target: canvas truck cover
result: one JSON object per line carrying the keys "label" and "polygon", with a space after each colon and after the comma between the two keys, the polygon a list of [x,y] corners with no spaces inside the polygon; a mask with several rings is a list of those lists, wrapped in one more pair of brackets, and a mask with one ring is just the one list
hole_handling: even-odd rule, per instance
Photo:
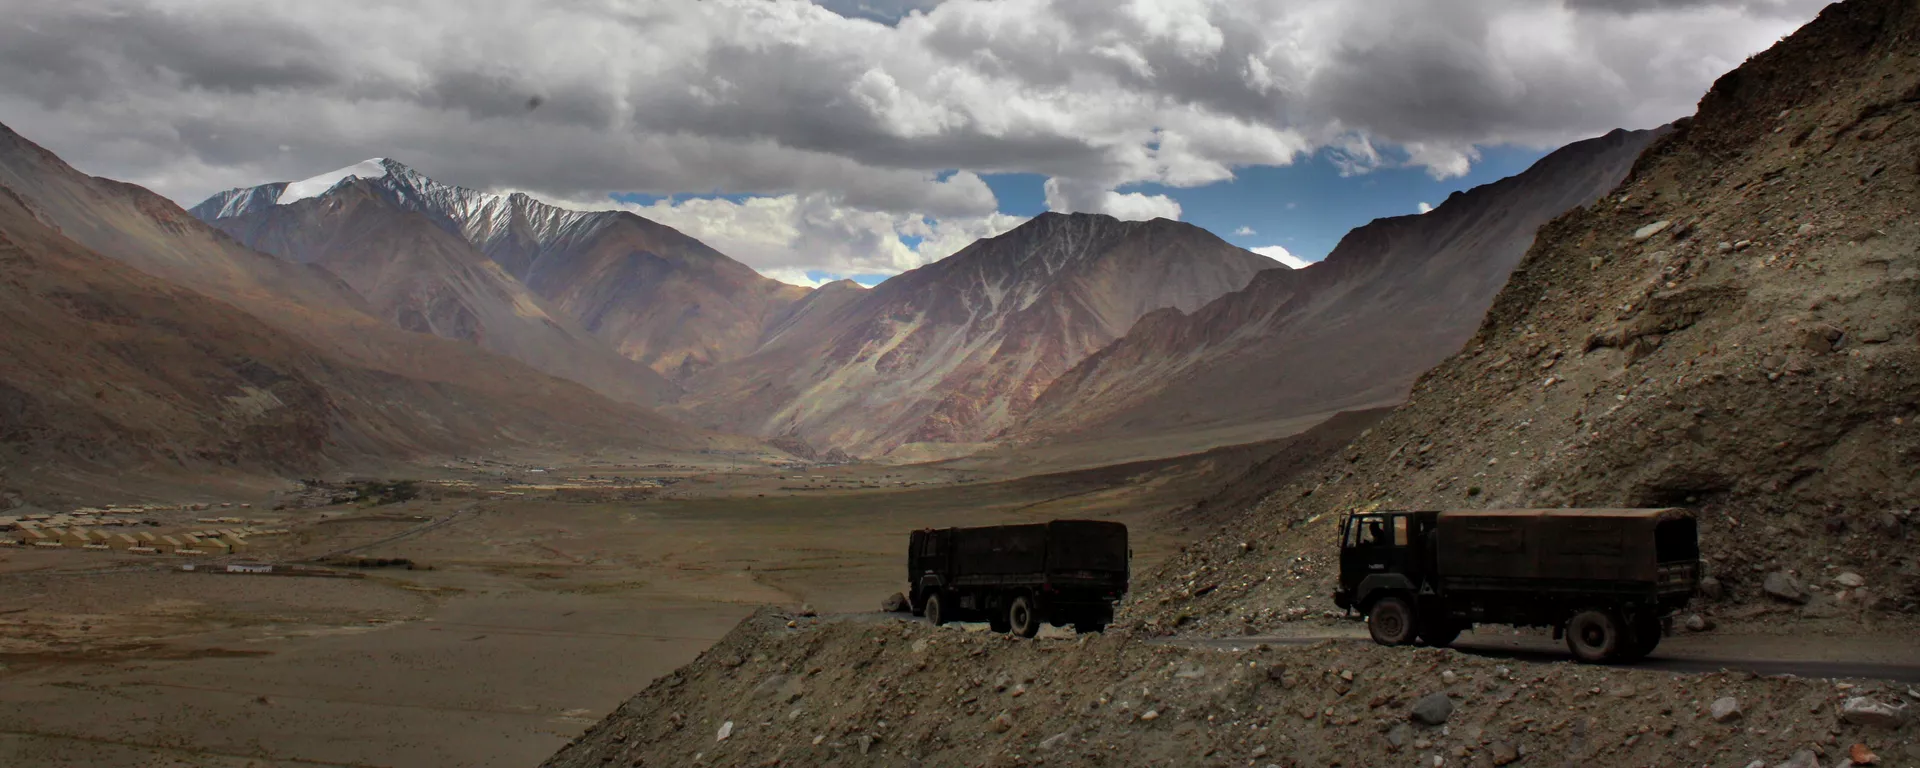
{"label": "canvas truck cover", "polygon": [[1547,509],[1442,511],[1438,514],[1434,536],[1436,567],[1446,578],[1471,578],[1657,581],[1660,562],[1696,559],[1698,555],[1693,514],[1684,508],[1655,509]]}
{"label": "canvas truck cover", "polygon": [[957,569],[963,575],[999,575],[1036,574],[1052,571],[1127,571],[1127,533],[1124,525],[1110,522],[1064,520],[1048,523],[953,529],[953,552]]}

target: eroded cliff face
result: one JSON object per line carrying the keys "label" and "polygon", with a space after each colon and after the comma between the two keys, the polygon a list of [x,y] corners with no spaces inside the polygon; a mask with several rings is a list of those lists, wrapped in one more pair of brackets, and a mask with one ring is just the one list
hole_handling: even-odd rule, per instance
{"label": "eroded cliff face", "polygon": [[870,291],[827,299],[752,355],[690,381],[684,411],[703,424],[760,434],[789,436],[872,456],[912,443],[968,444],[985,440],[1017,420],[1052,381],[1090,353],[1124,334],[1140,317],[1163,307],[1194,311],[1221,294],[1238,289],[1262,269],[1285,269],[1275,262],[1233,246],[1196,227],[1172,221],[1124,222],[1107,216],[1046,214],[1001,236],[977,242],[949,258],[890,279]]}

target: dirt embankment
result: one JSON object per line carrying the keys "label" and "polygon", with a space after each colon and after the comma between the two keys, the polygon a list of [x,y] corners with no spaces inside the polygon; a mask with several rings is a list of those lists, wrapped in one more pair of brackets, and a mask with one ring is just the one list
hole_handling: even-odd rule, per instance
{"label": "dirt embankment", "polygon": [[1168,563],[1129,615],[1162,631],[1234,633],[1325,610],[1336,566],[1331,557],[1340,513],[1363,508],[1688,505],[1700,509],[1708,572],[1715,580],[1706,604],[1721,619],[1911,620],[1920,604],[1920,360],[1920,164],[1920,7],[1890,0],[1856,0],[1830,7],[1818,20],[1715,84],[1696,115],[1643,155],[1629,179],[1603,202],[1549,223],[1466,349],[1421,379],[1408,402],[1320,469],[1278,488],[1257,511]]}
{"label": "dirt embankment", "polygon": [[1907,695],[1893,684],[1840,685],[1827,681],[1728,674],[1685,676],[1625,669],[1505,662],[1444,651],[1397,649],[1350,643],[1220,652],[1152,645],[1123,634],[1039,642],[897,621],[820,623],[761,612],[692,664],[660,680],[548,761],[549,768],[616,766],[1112,766],[1533,765],[1776,764],[1804,751],[1830,766],[1859,743],[1891,766],[1920,760],[1916,733],[1852,722],[1842,712],[1853,698],[1895,705]]}

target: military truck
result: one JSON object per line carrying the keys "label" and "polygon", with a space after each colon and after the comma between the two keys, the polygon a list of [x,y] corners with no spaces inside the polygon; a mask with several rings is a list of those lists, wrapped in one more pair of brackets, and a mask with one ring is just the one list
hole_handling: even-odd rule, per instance
{"label": "military truck", "polygon": [[1700,572],[1696,519],[1688,509],[1658,509],[1529,509],[1366,512],[1347,515],[1340,531],[1340,577],[1333,599],[1340,608],[1364,614],[1373,640],[1390,646],[1417,642],[1443,648],[1475,624],[1488,623],[1550,628],[1583,663],[1632,661],[1647,656],[1671,629],[1672,615],[1686,605],[1697,589]]}
{"label": "military truck", "polygon": [[955,621],[987,621],[994,631],[1032,638],[1044,622],[1057,627],[1071,624],[1078,633],[1101,631],[1113,620],[1115,606],[1128,590],[1131,553],[1125,524],[1083,520],[1057,520],[1046,523],[964,528],[926,529],[911,533],[908,559],[909,601],[913,611],[937,625]]}

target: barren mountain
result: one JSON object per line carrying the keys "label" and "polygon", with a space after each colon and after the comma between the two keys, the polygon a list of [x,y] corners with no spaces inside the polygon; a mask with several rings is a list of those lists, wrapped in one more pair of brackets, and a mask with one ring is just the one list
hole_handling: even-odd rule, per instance
{"label": "barren mountain", "polygon": [[[130,317],[140,329],[139,343],[188,345],[238,371],[251,371],[248,352],[221,347],[227,338],[266,338],[261,344],[287,344],[320,360],[319,369],[269,363],[268,382],[301,370],[304,380],[321,384],[327,406],[303,418],[302,425],[325,424],[323,447],[305,443],[278,454],[278,466],[304,465],[317,450],[340,461],[356,457],[403,458],[427,454],[561,446],[582,449],[613,446],[694,448],[709,439],[644,409],[614,404],[591,391],[465,344],[405,331],[374,318],[354,290],[319,268],[292,263],[246,248],[144,188],[82,175],[48,152],[0,126],[0,186],[8,187],[32,217],[47,233],[9,233],[17,243],[57,238],[70,251],[88,252],[136,269],[118,271],[111,287],[146,281],[142,288],[175,300],[189,291],[210,307],[232,307],[175,323],[162,315],[149,325],[136,322],[148,313],[104,303],[97,311],[107,318]],[[77,324],[65,335],[29,334],[25,328],[58,329],[39,322],[6,329],[14,342],[49,349],[88,349],[99,342],[86,334],[100,324]],[[23,418],[49,403],[87,410],[65,395],[18,387],[11,413]],[[85,419],[50,418],[45,423],[73,425],[77,432],[62,445],[86,441]],[[133,351],[129,361],[110,364],[135,366],[163,352]],[[210,393],[228,393],[219,376],[205,377]],[[112,391],[116,379],[104,372],[105,379],[78,377]],[[51,264],[81,264],[85,258],[68,253]],[[179,340],[156,340],[163,329],[178,328]],[[138,296],[127,300],[158,306],[161,300]],[[168,386],[189,388],[192,382],[175,378]],[[76,288],[64,291],[85,297],[89,291]],[[158,439],[165,431],[140,433]],[[118,345],[101,354],[120,354]]]}
{"label": "barren mountain", "polygon": [[[1363,507],[1404,508],[1688,505],[1697,508],[1711,588],[1707,611],[1722,618],[1871,619],[1920,612],[1920,560],[1911,544],[1920,528],[1920,249],[1920,7],[1907,0],[1851,0],[1828,7],[1814,22],[1718,81],[1689,119],[1642,154],[1628,180],[1598,204],[1547,225],[1465,349],[1419,380],[1407,402],[1325,466],[1275,490],[1260,507],[1169,565],[1136,611],[1151,626],[1234,632],[1282,620],[1290,609],[1323,609],[1336,565],[1327,546],[1340,512]],[[1769,575],[1792,590],[1762,591]]]}
{"label": "barren mountain", "polygon": [[791,304],[808,294],[807,289],[774,281],[677,230],[622,211],[583,212],[547,205],[524,194],[497,195],[439,183],[396,161],[377,159],[301,182],[272,184],[223,192],[194,207],[194,214],[207,221],[241,217],[317,197],[324,200],[346,187],[345,180],[357,177],[394,205],[420,213],[446,231],[459,235],[544,299],[548,307],[573,319],[626,356],[678,382],[717,363],[744,356],[758,347],[764,330],[781,319]]}
{"label": "barren mountain", "polygon": [[299,263],[317,265],[344,282],[365,300],[374,314],[404,329],[475,343],[483,349],[522,361],[547,373],[581,383],[617,401],[652,406],[677,396],[677,388],[651,369],[620,356],[568,316],[548,309],[545,302],[461,237],[442,229],[421,213],[397,206],[369,180],[346,180],[327,194],[280,205],[262,206],[209,222],[247,246]]}
{"label": "barren mountain", "polygon": [[701,421],[732,430],[800,439],[815,445],[874,455],[911,443],[967,444],[984,440],[1021,416],[1044,388],[1083,357],[1120,336],[1144,314],[1167,307],[1190,312],[1223,293],[1240,288],[1260,269],[1282,269],[1276,262],[1238,248],[1194,226],[1173,221],[1123,222],[1107,216],[1044,214],[1005,234],[977,242],[946,259],[889,279],[869,291],[830,286],[773,331],[759,352],[694,378],[683,407]]}
{"label": "barren mountain", "polygon": [[1145,315],[1124,337],[1082,361],[1049,387],[1013,434],[1022,440],[1079,432],[1078,439],[1205,429],[1223,424],[1268,421],[1394,402],[1402,398],[1415,377],[1458,349],[1471,334],[1543,222],[1592,201],[1622,180],[1635,157],[1659,131],[1616,132],[1558,149],[1521,174],[1454,195],[1429,213],[1378,220],[1350,232],[1324,261],[1301,270],[1268,270],[1241,290],[1222,296],[1191,314],[1174,307]]}
{"label": "barren mountain", "polygon": [[[532,414],[477,417],[485,408],[502,406],[493,395],[453,383],[415,380],[346,363],[221,301],[132,269],[75,243],[47,224],[48,217],[8,188],[0,187],[0,257],[7,278],[0,285],[0,465],[32,470],[11,480],[27,487],[51,465],[116,474],[121,470],[171,472],[212,465],[271,472],[302,473],[376,457],[394,458],[527,445],[564,438],[582,447],[615,445],[639,435],[676,436],[624,409],[581,402]],[[563,395],[569,387],[554,381],[553,394]]]}

